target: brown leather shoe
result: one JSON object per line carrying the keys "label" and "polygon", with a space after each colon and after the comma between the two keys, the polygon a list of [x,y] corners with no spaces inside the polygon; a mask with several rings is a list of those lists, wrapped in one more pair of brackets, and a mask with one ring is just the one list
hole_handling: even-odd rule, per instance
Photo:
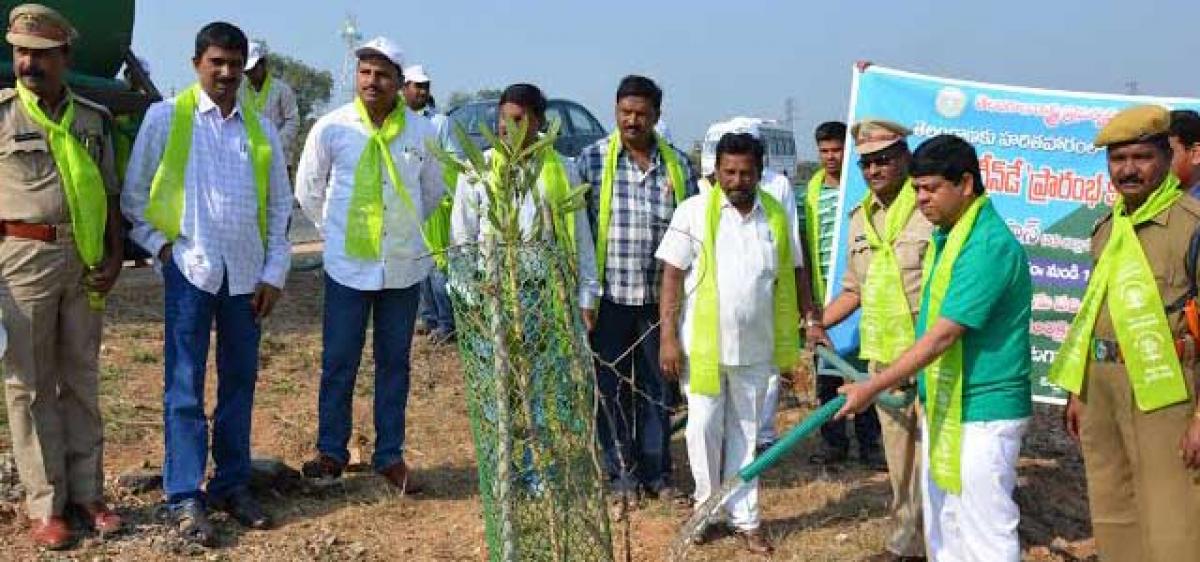
{"label": "brown leather shoe", "polygon": [[422,485],[415,483],[405,462],[399,461],[383,469],[378,471],[392,486],[398,489],[401,495],[412,494],[421,494],[424,490]]}
{"label": "brown leather shoe", "polygon": [[758,528],[753,530],[738,530],[734,533],[742,539],[745,547],[750,553],[760,555],[769,555],[774,552],[774,548],[769,541],[764,533]]}
{"label": "brown leather shoe", "polygon": [[79,504],[79,508],[86,514],[88,520],[96,531],[102,534],[106,534],[115,533],[121,530],[123,523],[122,518],[108,507],[103,501],[96,501],[85,504]]}
{"label": "brown leather shoe", "polygon": [[37,546],[53,550],[60,550],[70,547],[74,542],[74,538],[65,520],[60,517],[53,516],[48,518],[30,521],[30,537]]}

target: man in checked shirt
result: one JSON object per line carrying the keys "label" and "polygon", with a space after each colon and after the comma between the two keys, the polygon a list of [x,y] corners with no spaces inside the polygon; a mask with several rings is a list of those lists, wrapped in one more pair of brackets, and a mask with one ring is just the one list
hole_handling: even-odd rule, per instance
{"label": "man in checked shirt", "polygon": [[[615,115],[617,131],[583,150],[576,163],[583,182],[592,186],[587,208],[597,243],[596,259],[602,297],[597,312],[590,315],[592,347],[600,358],[596,377],[602,396],[597,429],[604,452],[610,487],[618,501],[643,492],[663,500],[678,497],[670,478],[668,388],[659,370],[658,298],[663,268],[653,255],[668,227],[678,202],[697,192],[697,178],[683,153],[653,131],[661,113],[662,91],[652,80],[641,76],[626,76],[617,88]],[[606,366],[617,362],[615,370]]]}

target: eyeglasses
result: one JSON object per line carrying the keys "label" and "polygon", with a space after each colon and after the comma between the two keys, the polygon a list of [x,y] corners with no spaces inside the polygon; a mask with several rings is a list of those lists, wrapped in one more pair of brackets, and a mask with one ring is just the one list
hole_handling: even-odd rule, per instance
{"label": "eyeglasses", "polygon": [[865,170],[869,168],[873,165],[884,167],[894,164],[897,160],[897,155],[892,155],[885,154],[881,155],[874,155],[862,156],[858,161],[858,165],[860,168]]}

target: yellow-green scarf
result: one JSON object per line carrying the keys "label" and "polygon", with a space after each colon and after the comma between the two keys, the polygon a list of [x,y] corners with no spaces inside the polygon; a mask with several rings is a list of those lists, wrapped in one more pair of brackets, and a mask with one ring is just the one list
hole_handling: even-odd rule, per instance
{"label": "yellow-green scarf", "polygon": [[[598,218],[598,229],[596,254],[598,282],[603,286],[606,264],[609,226],[611,221],[611,203],[616,172],[618,154],[622,147],[619,132],[614,132],[609,138],[602,174]],[[673,190],[676,206],[686,198],[686,184],[687,180],[675,150],[656,132],[655,137],[659,154],[667,169],[669,181]]]}
{"label": "yellow-green scarf", "polygon": [[[1186,383],[1154,275],[1133,227],[1167,210],[1184,195],[1177,178],[1171,173],[1133,214],[1126,214],[1125,198],[1119,195],[1112,210],[1112,233],[1092,272],[1081,306],[1047,375],[1053,383],[1075,394],[1082,391],[1095,322],[1106,299],[1137,405],[1141,411],[1151,411],[1188,400]],[[1107,299],[1110,289],[1116,291],[1115,298]]]}
{"label": "yellow-green scarf", "polygon": [[[961,494],[961,475],[963,372],[963,343],[961,338],[925,368],[927,397],[926,410],[928,414],[930,469],[933,479],[941,489],[956,495]],[[985,195],[975,200],[950,231],[935,270],[936,242],[927,249],[924,264],[923,285],[928,286],[925,323],[926,332],[939,320],[941,307],[949,287],[954,265],[975,224],[979,212],[991,203]]]}
{"label": "yellow-green scarf", "polygon": [[860,324],[861,347],[860,358],[890,364],[915,342],[913,319],[894,245],[916,209],[916,195],[910,179],[903,185],[886,214],[885,229],[882,238],[875,229],[871,218],[879,202],[869,189],[862,205],[865,235],[872,251],[872,257],[862,288],[861,304],[862,316]]}
{"label": "yellow-green scarf", "polygon": [[[693,310],[691,348],[689,354],[690,390],[702,395],[717,396],[720,392],[720,316],[716,269],[717,265],[715,247],[724,193],[718,184],[710,190],[706,208],[704,242],[697,266],[702,274],[697,290],[695,306]],[[774,361],[782,373],[790,370],[797,358],[799,315],[792,256],[790,230],[786,213],[781,204],[759,188],[757,193],[776,243],[777,277],[774,289]]]}
{"label": "yellow-green scarf", "polygon": [[265,108],[268,100],[269,94],[273,81],[271,76],[268,73],[264,80],[261,90],[256,91],[248,78],[246,81],[246,94],[251,104],[257,112],[261,113]]}
{"label": "yellow-green scarf", "polygon": [[824,304],[825,300],[826,285],[821,263],[820,240],[820,215],[819,211],[820,197],[827,175],[825,169],[819,169],[808,182],[805,197],[805,220],[811,280],[814,300],[818,303]]}
{"label": "yellow-green scarf", "polygon": [[[192,145],[193,122],[201,89],[197,83],[186,90],[176,98],[167,144],[151,185],[148,204],[145,214],[146,219],[170,241],[174,241],[178,236],[181,228],[184,203],[186,171]],[[240,108],[248,139],[256,190],[257,214],[260,237],[265,248],[267,232],[267,215],[272,149],[259,120],[258,112],[247,104],[242,104]]]}
{"label": "yellow-green scarf", "polygon": [[379,260],[382,248],[383,212],[382,166],[386,166],[389,177],[398,195],[420,224],[420,219],[416,215],[416,208],[397,170],[389,148],[390,142],[402,133],[405,127],[405,106],[399,102],[385,120],[382,127],[376,128],[361,98],[356,98],[354,103],[364,127],[371,133],[358,162],[355,173],[354,186],[349,205],[345,239],[345,251],[349,257],[366,260]]}
{"label": "yellow-green scarf", "polygon": [[[104,243],[107,214],[107,195],[103,179],[97,165],[87,150],[71,132],[76,110],[73,93],[67,90],[67,107],[59,122],[52,121],[39,106],[37,96],[17,80],[16,87],[23,108],[32,120],[47,131],[51,152],[58,170],[71,218],[73,236],[81,259],[88,268],[95,268],[104,257]],[[89,303],[93,309],[103,309],[103,295],[89,291]]]}

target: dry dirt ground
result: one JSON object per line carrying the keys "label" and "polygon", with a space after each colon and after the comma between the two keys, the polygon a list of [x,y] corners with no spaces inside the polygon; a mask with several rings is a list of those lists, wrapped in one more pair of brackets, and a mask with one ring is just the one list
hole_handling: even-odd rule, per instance
{"label": "dry dirt ground", "polygon": [[[220,546],[210,550],[188,547],[154,518],[161,492],[128,493],[115,485],[116,476],[132,469],[161,465],[162,296],[160,284],[151,270],[127,270],[109,304],[102,356],[102,403],[107,440],[106,463],[110,499],[131,524],[130,532],[111,538],[86,537],[74,550],[58,553],[39,552],[25,536],[23,507],[11,501],[0,502],[0,559],[153,560],[486,560],[473,449],[455,350],[418,339],[413,348],[413,373],[407,432],[408,458],[430,489],[421,497],[399,497],[371,472],[349,475],[340,486],[326,490],[268,494],[262,499],[279,524],[275,531],[247,532],[219,515]],[[853,560],[881,549],[887,532],[888,485],[885,476],[851,467],[832,473],[806,463],[815,443],[808,442],[764,478],[761,499],[766,531],[777,546],[776,560]],[[322,292],[319,272],[293,273],[284,299],[264,331],[252,444],[257,455],[272,455],[296,467],[311,454],[316,429]],[[1081,460],[1057,425],[1057,409],[1041,409],[1024,447],[1018,495],[1022,510],[1021,537],[1029,560],[1087,560],[1092,552]],[[631,560],[662,560],[686,512],[663,504],[648,503],[632,514],[628,525],[614,524],[618,560],[625,559],[624,546],[631,545]],[[368,439],[371,435],[372,362],[368,353],[359,378],[355,414],[356,428]],[[732,538],[690,552],[693,560],[750,560]],[[673,447],[684,488],[690,485],[681,439],[678,435]],[[803,409],[790,407],[781,414],[783,428],[797,422]],[[8,430],[0,427],[0,454],[8,451]],[[209,409],[215,385],[210,358]]]}

